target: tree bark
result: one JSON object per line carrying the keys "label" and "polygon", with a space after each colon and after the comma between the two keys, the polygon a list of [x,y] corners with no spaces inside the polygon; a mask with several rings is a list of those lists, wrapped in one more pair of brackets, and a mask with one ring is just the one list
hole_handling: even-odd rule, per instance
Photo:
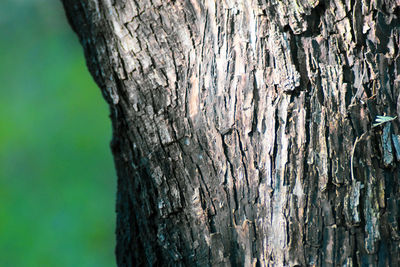
{"label": "tree bark", "polygon": [[[400,137],[399,129],[400,103],[400,0],[283,0],[203,0],[89,0],[83,1],[63,0],[67,15],[84,48],[89,69],[110,106],[113,131],[111,146],[118,176],[116,248],[117,264],[124,266],[400,266],[400,191]],[[377,116],[386,116],[380,125],[373,126]]]}

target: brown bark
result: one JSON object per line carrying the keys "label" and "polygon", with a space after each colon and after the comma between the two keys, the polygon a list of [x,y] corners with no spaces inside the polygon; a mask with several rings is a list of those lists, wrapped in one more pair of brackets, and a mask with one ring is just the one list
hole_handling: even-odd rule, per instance
{"label": "brown bark", "polygon": [[113,129],[112,149],[118,176],[117,215],[117,261],[119,266],[163,265],[180,266],[400,266],[399,206],[400,156],[399,122],[397,118],[372,128],[376,117],[383,115],[394,117],[400,115],[400,63],[399,56],[400,34],[400,2],[396,0],[310,0],[306,1],[228,0],[223,1],[203,0],[91,0],[81,1],[63,0],[71,24],[83,45],[89,68],[110,106]]}

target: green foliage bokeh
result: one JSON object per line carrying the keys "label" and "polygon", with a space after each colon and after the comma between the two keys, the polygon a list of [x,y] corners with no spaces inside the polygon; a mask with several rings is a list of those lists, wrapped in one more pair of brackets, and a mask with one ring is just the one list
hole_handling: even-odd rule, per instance
{"label": "green foliage bokeh", "polygon": [[115,266],[114,255],[115,200],[116,178],[109,146],[111,131],[107,106],[86,68],[81,47],[66,21],[60,1],[50,0],[0,0],[0,209],[0,266]]}

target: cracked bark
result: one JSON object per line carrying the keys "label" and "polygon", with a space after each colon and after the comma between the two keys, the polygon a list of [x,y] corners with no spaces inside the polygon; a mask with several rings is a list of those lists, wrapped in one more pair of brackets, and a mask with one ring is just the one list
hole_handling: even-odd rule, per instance
{"label": "cracked bark", "polygon": [[399,119],[371,128],[377,115],[400,116],[400,2],[396,0],[312,0],[304,1],[228,0],[224,1],[172,0],[137,1],[133,0],[93,0],[81,1],[63,0],[67,15],[83,46],[89,69],[110,106],[113,134],[111,145],[118,177],[117,212],[117,262],[119,266],[163,265],[180,266],[400,266],[399,209],[400,153]]}

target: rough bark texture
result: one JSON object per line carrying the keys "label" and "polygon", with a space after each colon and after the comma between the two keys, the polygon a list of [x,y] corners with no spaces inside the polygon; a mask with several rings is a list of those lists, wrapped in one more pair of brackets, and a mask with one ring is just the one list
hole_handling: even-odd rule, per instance
{"label": "rough bark texture", "polygon": [[117,220],[117,261],[120,266],[162,265],[181,266],[400,266],[399,206],[400,160],[399,118],[372,128],[376,116],[383,115],[394,117],[400,115],[400,0],[224,0],[89,0],[83,1],[63,0],[71,25],[77,33],[84,48],[89,68],[110,106],[113,125],[113,139],[111,145],[118,175]]}

